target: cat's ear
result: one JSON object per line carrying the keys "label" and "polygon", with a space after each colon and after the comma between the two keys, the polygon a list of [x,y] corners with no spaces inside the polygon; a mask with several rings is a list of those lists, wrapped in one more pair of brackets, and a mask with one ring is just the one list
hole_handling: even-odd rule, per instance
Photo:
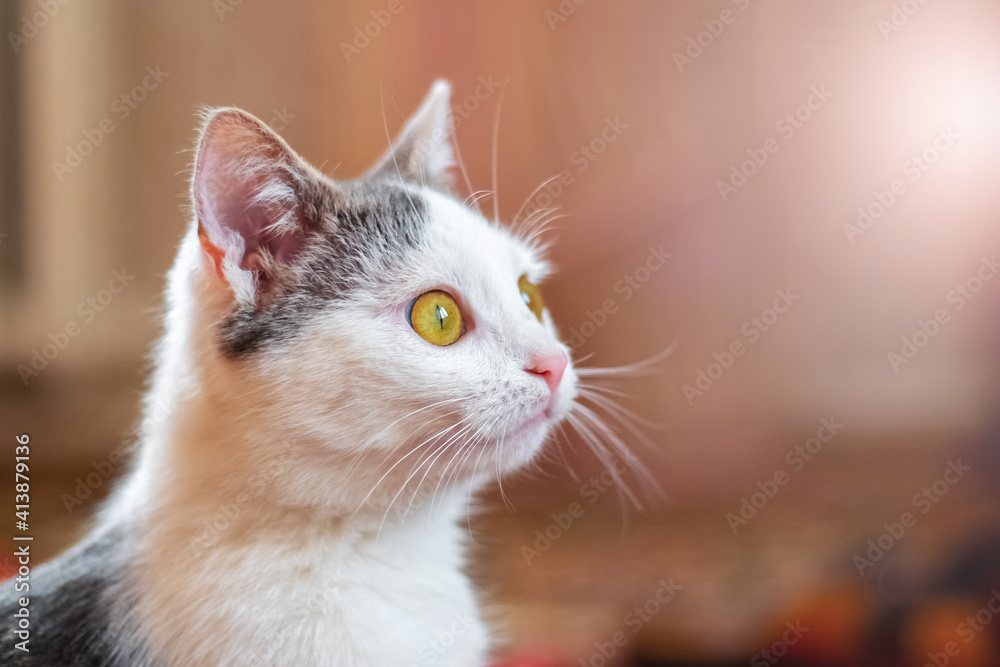
{"label": "cat's ear", "polygon": [[451,169],[455,162],[451,143],[452,123],[450,108],[450,83],[438,79],[434,84],[418,110],[413,114],[400,134],[391,144],[389,149],[368,173],[367,178],[381,178],[406,181],[446,192],[451,184]]}
{"label": "cat's ear", "polygon": [[259,306],[267,302],[272,295],[283,268],[289,265],[303,247],[305,236],[305,223],[300,195],[305,164],[276,133],[255,117],[238,109],[225,108],[208,111],[197,147],[192,185],[192,196],[198,227],[198,234],[206,260],[220,279],[228,284],[238,300]]}

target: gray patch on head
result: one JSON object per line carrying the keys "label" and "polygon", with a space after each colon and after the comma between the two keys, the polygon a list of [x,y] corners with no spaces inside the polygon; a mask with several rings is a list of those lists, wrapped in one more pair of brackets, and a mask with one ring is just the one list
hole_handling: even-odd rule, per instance
{"label": "gray patch on head", "polygon": [[[135,592],[131,580],[132,537],[125,527],[118,526],[96,531],[56,559],[32,569],[28,581],[30,591],[15,591],[15,579],[0,584],[0,664],[11,667],[153,667],[157,663],[147,655],[147,646],[136,617]],[[30,641],[28,654],[14,647],[20,639],[15,633],[20,597],[29,597]]]}
{"label": "gray patch on head", "polygon": [[229,358],[238,358],[260,349],[266,344],[294,337],[310,317],[337,300],[350,298],[352,291],[361,287],[378,283],[399,268],[408,250],[417,247],[423,239],[427,221],[427,203],[416,191],[398,182],[378,180],[340,182],[335,185],[312,180],[298,184],[304,212],[311,232],[284,285],[280,286],[274,298],[263,308],[241,307],[224,321],[221,328],[223,349]]}

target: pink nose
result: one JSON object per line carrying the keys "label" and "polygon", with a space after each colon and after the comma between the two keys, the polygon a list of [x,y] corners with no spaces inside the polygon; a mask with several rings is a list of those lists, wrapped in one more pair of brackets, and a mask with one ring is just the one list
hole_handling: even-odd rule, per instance
{"label": "pink nose", "polygon": [[534,363],[524,369],[529,373],[538,376],[545,380],[551,392],[555,392],[558,388],[568,364],[568,357],[563,351],[559,351],[536,359]]}

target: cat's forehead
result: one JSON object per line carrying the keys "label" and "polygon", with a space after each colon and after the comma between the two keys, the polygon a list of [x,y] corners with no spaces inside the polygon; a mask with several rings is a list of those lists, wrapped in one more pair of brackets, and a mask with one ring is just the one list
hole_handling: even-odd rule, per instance
{"label": "cat's forehead", "polygon": [[326,263],[335,262],[339,269],[332,273],[355,272],[354,277],[370,283],[400,284],[398,279],[422,278],[425,272],[434,272],[444,281],[460,281],[471,273],[490,274],[491,279],[507,279],[527,275],[534,281],[541,281],[549,272],[549,267],[540,250],[498,224],[491,222],[450,195],[428,188],[389,179],[356,181],[342,184],[335,190],[338,194],[329,210],[326,241],[319,249]]}
{"label": "cat's forehead", "polygon": [[429,249],[443,254],[447,259],[460,260],[462,265],[472,265],[504,276],[516,278],[526,273],[532,280],[541,280],[548,274],[549,268],[540,251],[503,227],[487,220],[479,213],[468,208],[452,198],[436,192],[426,192],[425,197],[428,212],[426,242]]}

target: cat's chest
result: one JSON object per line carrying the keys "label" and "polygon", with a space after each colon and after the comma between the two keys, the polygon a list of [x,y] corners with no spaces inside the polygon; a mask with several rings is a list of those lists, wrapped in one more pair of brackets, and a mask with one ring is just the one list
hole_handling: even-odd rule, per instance
{"label": "cat's chest", "polygon": [[221,546],[187,568],[165,567],[147,580],[146,599],[162,647],[170,654],[170,665],[320,665],[339,666],[428,664],[473,666],[485,664],[487,635],[470,582],[448,557],[434,561],[415,558],[410,562],[394,548],[391,553],[346,552],[335,543],[316,545],[261,544]]}

